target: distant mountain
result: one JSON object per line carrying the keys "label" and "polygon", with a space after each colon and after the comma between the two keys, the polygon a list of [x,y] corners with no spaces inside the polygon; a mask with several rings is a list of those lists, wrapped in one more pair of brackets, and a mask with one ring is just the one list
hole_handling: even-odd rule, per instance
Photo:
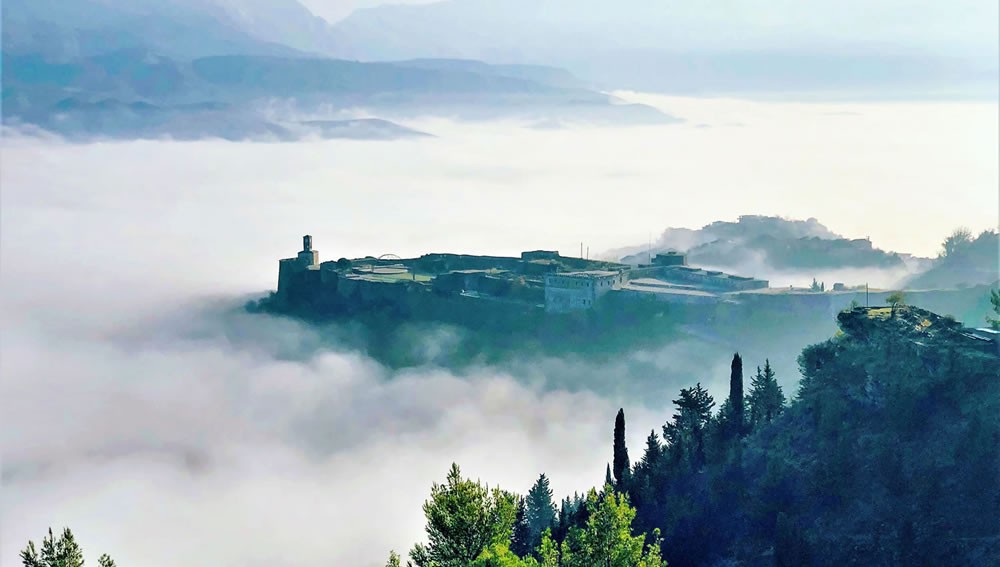
{"label": "distant mountain", "polygon": [[255,19],[251,11],[243,11],[243,18],[238,17],[237,11],[213,0],[4,0],[1,7],[4,26],[2,42],[3,55],[35,55],[52,60],[70,60],[125,50],[146,50],[173,58],[185,58],[219,54],[247,54],[292,56],[301,53],[293,46],[275,41],[277,33],[253,33],[253,28],[244,20]]}
{"label": "distant mountain", "polygon": [[387,128],[388,122],[342,122],[364,113],[400,121],[416,115],[441,115],[465,119],[520,118],[530,123],[602,122],[655,123],[673,120],[649,106],[623,104],[610,96],[588,89],[568,71],[542,65],[491,65],[476,61],[441,59],[410,59],[394,62],[369,63],[330,58],[329,54],[342,51],[334,29],[295,0],[5,0],[2,5],[4,23],[2,85],[5,126],[39,128],[77,139],[147,137],[254,139],[293,139],[307,131],[313,134],[386,139],[409,134],[404,127]]}
{"label": "distant mountain", "polygon": [[[436,60],[389,63],[368,63],[302,56],[221,55],[182,60],[169,58],[139,47],[79,58],[57,58],[36,54],[3,54],[3,85],[4,125],[30,125],[78,139],[97,137],[172,137],[184,139],[215,136],[230,139],[266,138],[293,139],[303,130],[287,125],[345,119],[340,109],[364,108],[395,121],[444,111],[450,116],[470,118],[521,117],[527,120],[566,119],[597,121],[665,122],[671,119],[651,107],[619,104],[607,95],[583,89],[555,86],[574,83],[572,76],[555,69],[523,66],[491,66],[476,62]],[[351,129],[351,138],[367,132],[380,139],[386,138],[386,129]]]}
{"label": "distant mountain", "polygon": [[411,68],[444,71],[457,71],[470,72],[484,75],[505,77],[525,80],[535,82],[552,87],[565,88],[582,88],[586,86],[585,82],[564,69],[543,65],[511,64],[487,64],[480,61],[464,59],[412,59],[395,62],[396,64]]}
{"label": "distant mountain", "polygon": [[335,55],[343,49],[331,25],[323,19],[315,15],[297,0],[182,0],[201,5],[213,10],[221,20],[227,22],[247,34],[261,41],[287,46],[301,51],[313,54]]}
{"label": "distant mountain", "polygon": [[769,271],[791,271],[834,270],[852,268],[901,269],[905,267],[904,258],[897,254],[876,249],[867,239],[846,239],[834,233],[814,218],[805,221],[763,216],[743,215],[736,222],[716,221],[699,229],[667,228],[649,251],[639,246],[617,252],[622,262],[633,264],[646,263],[651,254],[673,250],[686,252],[690,264],[740,271],[752,265],[759,269],[763,266]]}
{"label": "distant mountain", "polygon": [[[319,56],[368,61],[448,60],[465,59],[505,65],[555,65],[605,89],[625,88],[689,93],[821,91],[825,92],[886,93],[932,96],[941,91],[970,95],[995,94],[998,68],[997,4],[978,0],[959,0],[947,4],[886,0],[875,5],[861,0],[802,2],[795,0],[721,0],[709,3],[692,0],[448,0],[428,4],[384,5],[357,11],[333,25],[316,16],[297,0],[4,0],[3,54],[38,55],[65,61],[122,50],[143,49],[178,60],[215,55]],[[552,74],[508,67],[513,76],[551,84]]]}
{"label": "distant mountain", "polygon": [[906,92],[923,95],[927,90],[956,89],[996,92],[998,7],[996,3],[968,0],[948,4],[887,0],[875,4],[862,0],[803,2],[796,0],[719,0],[712,2],[682,0],[447,0],[419,5],[384,5],[357,11],[332,27],[338,39],[338,55],[365,60],[391,60],[415,57],[475,59],[501,63],[543,63],[563,66],[579,76],[611,87],[678,92],[780,92],[810,90]]}
{"label": "distant mountain", "polygon": [[646,264],[655,254],[672,250],[686,253],[689,264],[770,278],[803,274],[819,277],[824,274],[833,277],[847,276],[859,282],[871,281],[873,285],[888,286],[916,290],[967,288],[1000,283],[1000,234],[989,229],[976,236],[966,233],[960,237],[952,236],[949,252],[935,259],[915,257],[910,254],[884,251],[874,247],[868,239],[847,239],[831,231],[816,219],[798,220],[745,214],[736,221],[716,221],[699,229],[667,228],[652,246],[641,245],[610,251],[607,255],[628,264]]}

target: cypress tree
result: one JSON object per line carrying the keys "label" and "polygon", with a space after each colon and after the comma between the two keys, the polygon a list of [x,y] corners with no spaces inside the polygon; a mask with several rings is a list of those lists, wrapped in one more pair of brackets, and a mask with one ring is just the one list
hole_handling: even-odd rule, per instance
{"label": "cypress tree", "polygon": [[630,464],[625,439],[625,418],[623,409],[620,409],[616,417],[614,430],[613,473],[616,484],[612,484],[621,490],[625,490],[624,483],[625,476],[630,472]]}
{"label": "cypress tree", "polygon": [[735,436],[741,435],[744,429],[744,410],[743,387],[743,373],[742,360],[739,353],[735,353],[731,365],[730,390],[729,400],[730,402],[730,424],[731,430]]}

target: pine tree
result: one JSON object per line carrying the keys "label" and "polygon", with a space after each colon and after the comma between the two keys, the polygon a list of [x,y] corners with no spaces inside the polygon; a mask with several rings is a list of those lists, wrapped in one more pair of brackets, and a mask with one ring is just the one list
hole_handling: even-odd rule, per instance
{"label": "pine tree", "polygon": [[[116,563],[111,557],[106,554],[104,554],[99,557],[98,562],[98,567],[116,567]],[[398,560],[395,567],[399,567]]]}
{"label": "pine tree", "polygon": [[651,430],[646,442],[646,447],[643,455],[636,469],[645,471],[650,474],[655,471],[662,455],[663,449],[655,430]]}
{"label": "pine tree", "polygon": [[607,465],[606,472],[605,485],[612,485],[614,484],[614,480],[612,474],[611,467],[610,463],[608,464]]}
{"label": "pine tree", "polygon": [[541,474],[536,482],[529,491],[525,501],[525,516],[529,537],[527,544],[528,551],[533,550],[540,544],[541,535],[544,531],[553,527],[556,521],[556,512],[549,480],[545,474]]}
{"label": "pine tree", "polygon": [[613,472],[617,487],[621,490],[626,490],[626,478],[630,472],[630,463],[625,438],[625,418],[623,409],[620,409],[616,417],[614,431],[613,462]]}
{"label": "pine tree", "polygon": [[64,528],[59,538],[55,537],[50,527],[47,536],[43,538],[40,552],[36,550],[33,541],[29,541],[27,547],[21,551],[20,556],[24,567],[82,567],[84,563],[83,552],[69,528]]}
{"label": "pine tree", "polygon": [[637,523],[642,528],[652,527],[660,516],[655,487],[660,485],[663,449],[655,430],[651,430],[646,442],[644,454],[635,468],[632,491],[630,495],[637,510]]}
{"label": "pine tree", "polygon": [[453,464],[448,474],[445,484],[433,484],[431,492],[431,498],[425,502],[423,508],[427,522],[425,529],[428,537],[428,545],[417,544],[409,554],[416,567],[438,567],[465,566],[475,560],[487,547],[495,544],[508,545],[512,536],[513,526],[516,516],[516,499],[512,494],[496,489],[491,490],[480,483],[462,478],[458,464]]}
{"label": "pine tree", "polygon": [[750,424],[755,429],[764,424],[769,423],[779,416],[784,409],[785,399],[781,387],[776,380],[774,371],[766,359],[763,371],[758,366],[756,375],[752,378],[751,391],[748,396],[748,403],[750,411]]}
{"label": "pine tree", "polygon": [[[390,555],[387,563],[385,567],[401,567],[401,560],[399,555],[394,551],[390,551]],[[104,567],[103,565],[100,567]]]}
{"label": "pine tree", "polygon": [[667,450],[673,463],[685,462],[697,470],[705,464],[705,430],[711,418],[711,409],[714,405],[714,400],[698,382],[695,387],[682,389],[679,398],[673,401],[677,409],[672,421],[663,426],[663,433],[667,446]]}

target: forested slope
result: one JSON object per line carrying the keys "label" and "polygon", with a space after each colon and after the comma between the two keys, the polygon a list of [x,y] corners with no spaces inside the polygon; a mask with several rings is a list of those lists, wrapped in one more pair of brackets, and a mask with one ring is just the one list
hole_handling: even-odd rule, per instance
{"label": "forested slope", "polygon": [[[417,566],[475,565],[584,565],[600,559],[600,564],[635,567],[658,564],[657,545],[671,566],[724,565],[986,565],[1000,560],[1000,357],[996,343],[972,338],[958,322],[918,308],[899,304],[891,307],[847,310],[837,318],[842,330],[832,339],[806,348],[799,357],[803,380],[789,405],[767,361],[745,383],[742,357],[733,356],[730,395],[719,406],[700,384],[682,390],[674,403],[677,410],[659,432],[651,432],[641,457],[634,465],[629,462],[623,410],[616,418],[612,459],[603,490],[567,499],[555,506],[544,474],[524,499],[503,491],[493,494],[508,512],[487,512],[498,504],[455,505],[469,489],[454,468],[446,485],[436,486],[426,506],[430,546],[418,545],[411,555]],[[428,550],[444,550],[453,545],[440,527],[462,525],[466,518],[501,518],[483,544],[465,556],[479,559],[453,563],[447,554],[431,557]]]}

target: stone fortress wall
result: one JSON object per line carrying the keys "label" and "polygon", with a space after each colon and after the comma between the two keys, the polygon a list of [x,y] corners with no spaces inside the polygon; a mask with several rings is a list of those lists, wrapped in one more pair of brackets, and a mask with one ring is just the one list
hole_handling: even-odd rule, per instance
{"label": "stone fortress wall", "polygon": [[276,301],[293,305],[311,304],[317,309],[348,309],[366,305],[412,312],[420,304],[449,297],[487,302],[491,308],[541,309],[549,313],[588,311],[599,307],[602,299],[613,293],[625,298],[637,297],[675,303],[713,303],[720,300],[720,294],[740,290],[767,288],[767,281],[687,267],[685,255],[677,253],[658,254],[651,264],[638,266],[581,258],[565,257],[554,251],[538,250],[524,252],[518,257],[469,255],[450,253],[430,253],[417,258],[375,257],[320,262],[311,235],[303,236],[303,249],[294,257],[280,260]]}

